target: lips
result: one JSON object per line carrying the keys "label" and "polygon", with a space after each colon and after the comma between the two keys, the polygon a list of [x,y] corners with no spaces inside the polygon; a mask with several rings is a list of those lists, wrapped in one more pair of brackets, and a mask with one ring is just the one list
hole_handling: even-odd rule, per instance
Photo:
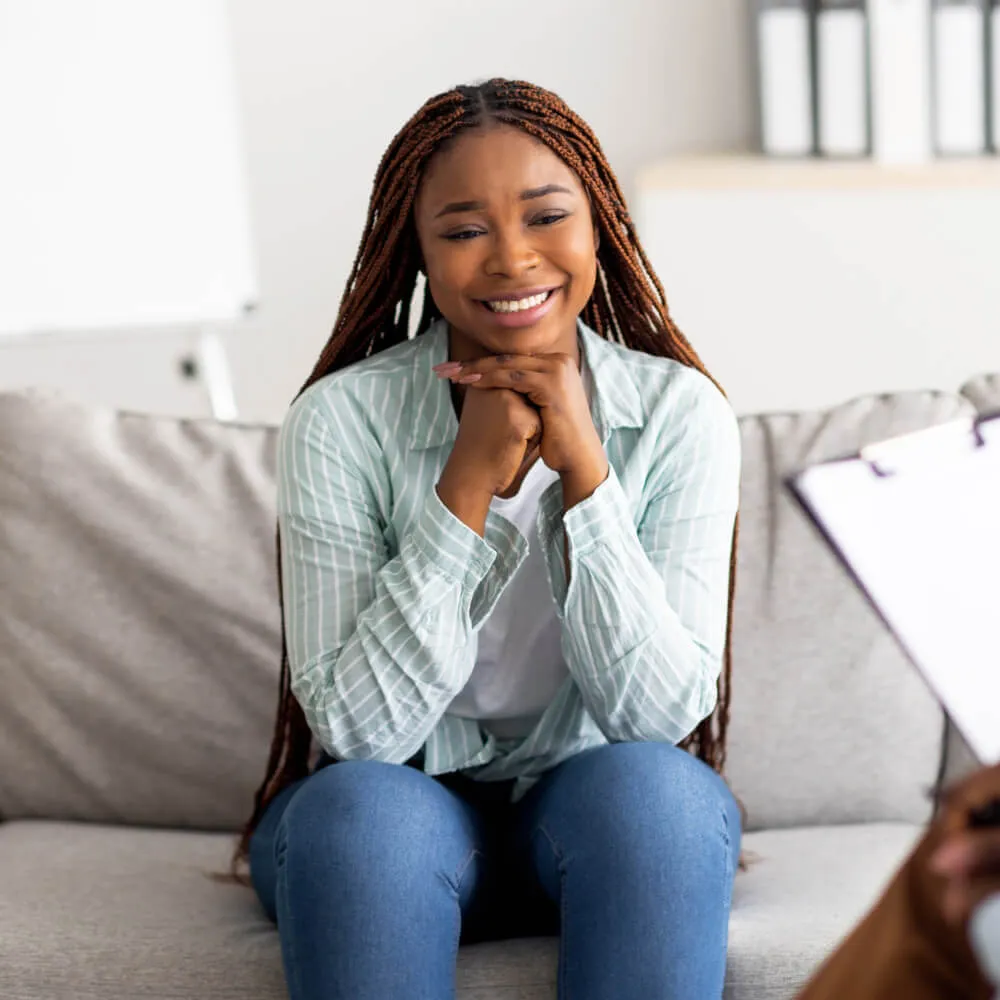
{"label": "lips", "polygon": [[560,286],[536,286],[507,292],[497,293],[477,300],[484,303],[503,301],[517,301],[528,298],[547,292],[553,291]]}
{"label": "lips", "polygon": [[538,294],[515,300],[495,300],[485,303],[487,309],[497,314],[511,314],[530,310],[543,304],[554,292],[543,292]]}
{"label": "lips", "polygon": [[[558,299],[561,288],[540,289],[538,294],[525,296],[523,292],[515,293],[522,298],[512,300],[517,301],[536,299],[538,301],[526,307],[515,310],[507,309],[495,309],[486,302],[480,300],[479,304],[484,314],[493,324],[508,328],[521,328],[530,326],[537,322],[551,310]],[[510,302],[512,299],[492,299],[491,302]]]}

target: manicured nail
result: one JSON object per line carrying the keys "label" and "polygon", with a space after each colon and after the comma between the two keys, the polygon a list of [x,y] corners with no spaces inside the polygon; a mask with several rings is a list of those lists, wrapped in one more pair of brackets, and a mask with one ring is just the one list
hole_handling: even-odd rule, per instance
{"label": "manicured nail", "polygon": [[446,374],[461,369],[462,365],[458,362],[447,362],[433,366],[432,370],[439,374]]}
{"label": "manicured nail", "polygon": [[474,373],[456,379],[458,384],[467,384],[475,382],[481,379],[482,375],[478,373]]}

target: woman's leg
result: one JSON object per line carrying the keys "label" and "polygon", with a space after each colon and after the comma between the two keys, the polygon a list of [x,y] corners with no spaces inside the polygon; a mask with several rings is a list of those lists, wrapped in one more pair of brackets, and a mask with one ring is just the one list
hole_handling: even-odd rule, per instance
{"label": "woman's leg", "polygon": [[285,791],[271,804],[251,844],[251,875],[265,908],[277,921],[290,1000],[447,1000],[455,994],[455,969],[462,914],[472,903],[480,873],[482,832],[477,813],[456,794],[413,767],[348,760],[327,767]]}
{"label": "woman's leg", "polygon": [[556,767],[520,803],[516,840],[531,861],[546,892],[561,907],[559,997],[579,1000],[719,1000],[723,991],[732,883],[738,859],[741,830],[738,808],[725,783],[710,768],[685,752],[663,743],[622,743],[588,750]]}

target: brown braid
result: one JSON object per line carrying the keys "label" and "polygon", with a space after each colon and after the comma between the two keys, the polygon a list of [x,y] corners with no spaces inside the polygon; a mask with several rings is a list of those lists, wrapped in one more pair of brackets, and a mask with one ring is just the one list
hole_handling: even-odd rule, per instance
{"label": "brown braid", "polygon": [[[589,196],[600,239],[597,282],[581,318],[604,337],[648,354],[674,359],[707,375],[699,357],[669,316],[665,294],[640,243],[620,187],[591,128],[556,95],[526,82],[494,79],[477,86],[461,86],[432,98],[407,122],[388,147],[375,176],[366,224],[331,336],[300,393],[326,375],[405,340],[421,264],[412,211],[420,180],[432,156],[466,130],[500,123],[519,128],[549,147],[575,170]],[[233,856],[232,876],[245,883],[238,866],[247,858],[250,839],[268,805],[281,790],[308,773],[313,740],[302,710],[291,691],[284,614],[282,607],[282,656],[278,710],[266,775],[255,796],[254,807]],[[716,709],[681,745],[720,772],[724,768],[730,705],[732,620],[738,526],[736,519],[730,570],[729,614]],[[416,335],[422,334],[440,315],[430,295],[426,293]]]}

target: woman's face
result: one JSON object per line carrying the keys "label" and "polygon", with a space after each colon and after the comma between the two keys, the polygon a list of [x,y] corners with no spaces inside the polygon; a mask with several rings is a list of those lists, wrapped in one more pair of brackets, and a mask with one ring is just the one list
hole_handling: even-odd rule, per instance
{"label": "woman's face", "polygon": [[501,352],[518,354],[563,352],[576,356],[576,320],[592,293],[596,276],[596,234],[586,193],[576,173],[543,144],[513,126],[498,126],[466,133],[431,159],[416,197],[415,221],[430,291],[437,306],[451,326],[451,354],[457,361]]}

